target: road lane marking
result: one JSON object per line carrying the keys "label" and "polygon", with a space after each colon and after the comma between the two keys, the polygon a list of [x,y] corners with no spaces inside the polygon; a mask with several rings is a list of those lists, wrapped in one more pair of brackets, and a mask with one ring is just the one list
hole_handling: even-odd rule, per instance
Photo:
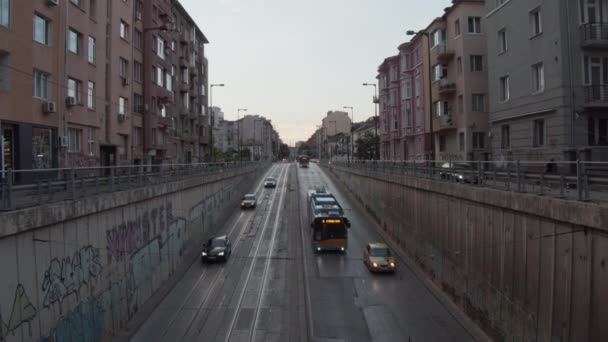
{"label": "road lane marking", "polygon": [[[247,286],[250,280],[255,263],[255,259],[256,260],[259,253],[260,246],[262,245],[264,234],[268,225],[269,220],[272,212],[272,206],[276,197],[276,190],[272,196],[270,209],[267,214],[260,235],[260,240],[256,247],[243,287],[239,296],[239,299],[235,308],[234,313],[227,331],[225,339],[225,342],[229,341],[232,335],[234,328],[235,322],[239,312],[239,308],[241,307],[245,292],[246,292]],[[285,167],[281,167],[281,173],[279,177],[279,182],[283,178],[286,173],[285,170],[289,170]],[[281,184],[285,187],[286,185],[284,180]]]}
{"label": "road lane marking", "polygon": [[287,166],[287,171],[285,176],[284,185],[281,191],[278,204],[278,212],[275,218],[274,224],[272,229],[272,233],[268,255],[265,265],[263,273],[263,279],[261,291],[256,306],[256,312],[254,318],[253,324],[253,328],[250,333],[249,340],[253,341],[255,334],[263,300],[264,293],[266,288],[270,264],[272,257],[273,248],[276,241],[276,235],[280,218],[283,212],[282,204],[288,187],[287,185],[287,181],[289,177],[289,166]]}
{"label": "road lane marking", "polygon": [[[169,323],[160,335],[159,340],[166,335],[166,334],[175,321],[179,316],[180,313],[188,302],[190,298],[207,272],[208,268],[205,268],[198,278],[186,297],[186,298],[175,313]],[[238,225],[243,216],[244,216],[245,212],[241,211],[239,215],[232,226],[227,236],[231,236],[230,235]],[[256,189],[255,193],[257,194],[264,182],[264,179],[275,170],[276,170],[276,166],[274,166],[269,170],[267,171],[264,177],[259,183]],[[246,221],[243,227],[247,226],[248,222],[255,216],[250,216]],[[219,277],[219,272],[214,281],[215,282]]]}

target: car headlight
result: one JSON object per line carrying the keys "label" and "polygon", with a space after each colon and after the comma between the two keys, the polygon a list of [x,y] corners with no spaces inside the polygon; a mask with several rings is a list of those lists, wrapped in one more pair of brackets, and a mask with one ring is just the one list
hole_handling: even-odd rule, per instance
{"label": "car headlight", "polygon": [[378,265],[375,261],[373,264],[374,269],[375,268],[379,266]]}
{"label": "car headlight", "polygon": [[395,263],[393,262],[391,262],[390,265],[393,269],[395,267]]}
{"label": "car headlight", "polygon": [[464,177],[461,175],[458,176],[459,179],[463,179]]}
{"label": "car headlight", "polygon": [[245,204],[245,202],[243,202],[242,201],[241,206],[244,206]]}
{"label": "car headlight", "polygon": [[202,256],[207,256],[207,253],[206,252],[202,252]]}
{"label": "car headlight", "polygon": [[220,252],[219,254],[218,252],[218,256],[224,256],[224,252]]}

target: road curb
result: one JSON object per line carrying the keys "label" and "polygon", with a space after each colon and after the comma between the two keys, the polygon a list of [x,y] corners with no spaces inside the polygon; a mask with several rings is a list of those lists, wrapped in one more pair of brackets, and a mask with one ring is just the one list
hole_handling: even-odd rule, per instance
{"label": "road curb", "polygon": [[[446,293],[442,291],[410,257],[408,253],[400,246],[396,244],[364,207],[366,205],[356,196],[351,196],[354,202],[359,208],[361,213],[369,218],[373,223],[374,229],[376,229],[391,248],[406,262],[407,266],[432,294],[450,313],[475,340],[481,342],[491,342],[492,340],[477,324],[450,299]],[[341,179],[336,177],[330,167],[324,166],[327,175],[334,180],[336,185],[344,190],[345,193],[353,194],[353,192],[345,185]]]}

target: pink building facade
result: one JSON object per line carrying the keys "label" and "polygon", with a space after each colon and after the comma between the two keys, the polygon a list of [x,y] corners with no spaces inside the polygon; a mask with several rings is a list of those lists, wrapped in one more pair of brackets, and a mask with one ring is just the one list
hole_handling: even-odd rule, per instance
{"label": "pink building facade", "polygon": [[380,120],[379,125],[380,147],[380,159],[385,160],[401,160],[403,153],[401,134],[401,127],[400,84],[400,71],[399,54],[385,59],[378,69],[379,97],[379,103],[380,109],[379,114]]}

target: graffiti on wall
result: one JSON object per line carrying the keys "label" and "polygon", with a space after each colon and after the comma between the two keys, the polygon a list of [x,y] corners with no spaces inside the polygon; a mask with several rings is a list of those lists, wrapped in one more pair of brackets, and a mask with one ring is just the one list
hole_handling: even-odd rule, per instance
{"label": "graffiti on wall", "polygon": [[61,303],[63,299],[72,294],[78,296],[80,288],[87,285],[100,274],[102,270],[102,266],[99,259],[99,250],[92,246],[86,246],[75,252],[72,257],[56,258],[52,259],[47,269],[44,274],[42,285],[42,291],[44,294],[43,306],[47,307],[57,302]]}
{"label": "graffiti on wall", "polygon": [[37,313],[36,309],[29,299],[27,294],[23,285],[19,284],[16,288],[12,307],[9,316],[8,323],[3,320],[2,312],[0,312],[0,341],[5,341],[9,334],[13,334],[20,326],[27,323],[28,325],[28,331],[30,338],[32,335],[31,326],[28,324],[33,320]]}
{"label": "graffiti on wall", "polygon": [[105,325],[104,320],[104,308],[101,298],[95,298],[86,302],[82,302],[60,319],[47,336],[41,337],[40,342],[62,341],[71,342],[71,341],[88,342],[100,341],[102,339]]}
{"label": "graffiti on wall", "polygon": [[106,232],[107,263],[112,265],[112,262],[122,262],[126,258],[145,246],[158,236],[174,223],[175,219],[173,215],[173,207],[171,202],[149,211],[146,211],[135,219],[127,221],[115,226]]}

